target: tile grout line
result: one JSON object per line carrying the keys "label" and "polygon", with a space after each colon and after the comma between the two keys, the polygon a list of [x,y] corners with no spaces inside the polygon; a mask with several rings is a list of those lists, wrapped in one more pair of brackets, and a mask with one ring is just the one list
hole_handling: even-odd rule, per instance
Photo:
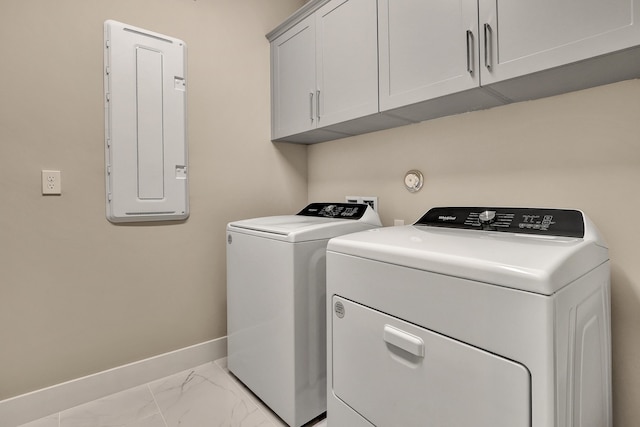
{"label": "tile grout line", "polygon": [[165,427],[168,427],[168,425],[164,415],[158,403],[155,395],[152,390],[150,386],[151,382],[146,384],[148,390],[150,392],[159,414]]}

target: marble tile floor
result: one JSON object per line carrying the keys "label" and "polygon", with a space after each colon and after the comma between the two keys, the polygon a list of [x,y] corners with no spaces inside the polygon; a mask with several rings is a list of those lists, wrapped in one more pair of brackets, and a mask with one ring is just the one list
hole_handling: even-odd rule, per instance
{"label": "marble tile floor", "polygon": [[[99,399],[23,425],[18,427],[214,427],[286,427],[285,423],[272,412],[226,369],[226,359],[221,359],[156,381]],[[308,423],[305,427],[326,427],[326,419]]]}

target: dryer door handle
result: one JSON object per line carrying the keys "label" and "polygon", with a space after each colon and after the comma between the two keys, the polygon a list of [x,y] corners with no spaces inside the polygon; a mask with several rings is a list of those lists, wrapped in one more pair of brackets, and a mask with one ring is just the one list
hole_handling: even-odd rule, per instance
{"label": "dryer door handle", "polygon": [[419,357],[424,357],[425,353],[425,348],[424,341],[419,337],[387,324],[384,327],[383,337],[385,342]]}

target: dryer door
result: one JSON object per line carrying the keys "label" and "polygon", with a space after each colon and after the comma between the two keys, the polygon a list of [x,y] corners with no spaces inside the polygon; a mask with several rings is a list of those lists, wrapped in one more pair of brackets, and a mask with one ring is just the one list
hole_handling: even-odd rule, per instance
{"label": "dryer door", "polygon": [[522,365],[500,357],[334,295],[332,301],[333,391],[336,396],[377,427],[422,427],[427,426],[486,427],[529,427],[531,423],[530,372]]}

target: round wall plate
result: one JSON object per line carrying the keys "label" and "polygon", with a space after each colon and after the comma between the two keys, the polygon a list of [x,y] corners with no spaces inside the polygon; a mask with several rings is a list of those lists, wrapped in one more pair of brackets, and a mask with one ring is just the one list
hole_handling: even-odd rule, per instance
{"label": "round wall plate", "polygon": [[406,173],[404,178],[404,182],[406,189],[410,192],[417,192],[422,188],[423,184],[423,176],[421,172],[417,170],[411,170]]}

